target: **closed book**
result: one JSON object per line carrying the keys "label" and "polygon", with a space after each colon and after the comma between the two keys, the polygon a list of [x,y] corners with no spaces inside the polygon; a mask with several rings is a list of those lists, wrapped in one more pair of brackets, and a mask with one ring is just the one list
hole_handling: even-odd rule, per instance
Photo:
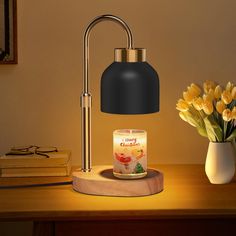
{"label": "closed book", "polygon": [[69,164],[71,160],[71,152],[66,150],[61,150],[57,152],[46,153],[49,157],[48,158],[44,156],[38,154],[26,155],[6,155],[0,156],[0,169],[5,168],[18,168],[23,167],[21,168],[30,167],[57,167],[69,165]]}
{"label": "closed book", "polygon": [[69,165],[65,165],[67,166],[55,167],[29,167],[23,168],[25,167],[19,168],[4,168],[0,169],[0,176],[3,177],[29,177],[55,176],[68,176],[70,173],[71,166]]}

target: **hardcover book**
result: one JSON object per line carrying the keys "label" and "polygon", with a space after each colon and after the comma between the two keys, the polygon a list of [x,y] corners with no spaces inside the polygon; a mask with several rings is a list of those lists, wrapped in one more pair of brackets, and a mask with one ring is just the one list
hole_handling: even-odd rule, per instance
{"label": "hardcover book", "polygon": [[71,164],[71,152],[63,150],[56,152],[48,153],[49,158],[37,154],[27,155],[21,156],[23,155],[4,155],[0,157],[0,177],[15,177],[38,176],[67,176],[70,174]]}

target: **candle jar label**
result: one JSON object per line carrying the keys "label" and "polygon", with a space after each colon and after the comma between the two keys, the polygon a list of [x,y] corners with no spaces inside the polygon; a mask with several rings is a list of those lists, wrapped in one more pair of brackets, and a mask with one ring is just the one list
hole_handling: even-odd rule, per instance
{"label": "candle jar label", "polygon": [[113,173],[116,177],[125,179],[140,178],[144,177],[147,173],[147,151],[146,146],[147,140],[146,135],[146,131],[140,130],[122,129],[124,130],[115,130],[113,133],[113,156],[114,162]]}

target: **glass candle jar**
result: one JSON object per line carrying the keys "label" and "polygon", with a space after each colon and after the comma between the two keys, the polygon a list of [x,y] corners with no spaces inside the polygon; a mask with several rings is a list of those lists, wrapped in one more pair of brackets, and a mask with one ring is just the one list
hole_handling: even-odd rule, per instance
{"label": "glass candle jar", "polygon": [[142,130],[134,129],[123,129],[119,130],[115,130],[113,133],[113,160],[114,158],[113,172],[114,176],[123,179],[135,179],[144,177],[147,173],[147,147],[146,149],[147,141],[147,135],[146,131]]}

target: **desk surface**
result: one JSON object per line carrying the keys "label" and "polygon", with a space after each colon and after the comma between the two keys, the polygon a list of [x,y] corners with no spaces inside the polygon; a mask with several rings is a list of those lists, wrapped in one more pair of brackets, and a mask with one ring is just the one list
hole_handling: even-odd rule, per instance
{"label": "desk surface", "polygon": [[185,217],[204,218],[231,217],[236,218],[236,180],[234,179],[231,184],[221,185],[214,185],[210,184],[205,174],[203,165],[159,165],[154,167],[164,173],[164,191],[155,195],[143,197],[109,197],[86,195],[75,192],[70,185],[34,187],[27,187],[11,189],[0,189],[0,220],[60,220],[99,219],[117,219],[121,218],[134,219],[138,218],[142,219],[151,218],[159,219],[166,218],[181,218]]}

